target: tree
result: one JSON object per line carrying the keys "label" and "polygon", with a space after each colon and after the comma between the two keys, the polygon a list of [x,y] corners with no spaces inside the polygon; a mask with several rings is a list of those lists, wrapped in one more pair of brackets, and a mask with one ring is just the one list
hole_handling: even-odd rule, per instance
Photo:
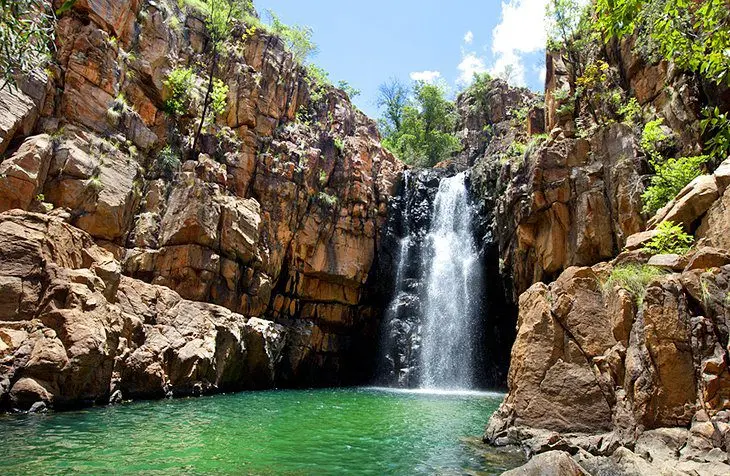
{"label": "tree", "polygon": [[[51,2],[47,0],[0,0],[0,91],[8,86],[15,86],[17,75],[27,75],[32,71],[45,66],[49,61],[53,52],[54,32],[56,16],[53,10]],[[68,9],[74,3],[66,1],[62,9]]]}
{"label": "tree", "polygon": [[313,32],[312,27],[296,25],[291,26],[283,23],[277,15],[272,11],[268,9],[268,13],[271,19],[270,27],[272,32],[282,38],[286,44],[287,48],[298,62],[303,64],[305,61],[318,53],[318,47],[313,40]]}
{"label": "tree", "polygon": [[216,84],[215,75],[219,59],[221,48],[230,35],[235,18],[240,18],[246,13],[250,3],[249,1],[241,2],[234,0],[205,0],[206,6],[206,23],[212,47],[212,57],[205,97],[203,103],[203,109],[199,126],[193,142],[193,152],[197,149],[197,145],[204,126]]}
{"label": "tree", "polygon": [[402,124],[404,108],[407,104],[410,92],[408,87],[399,81],[397,78],[393,77],[386,83],[380,84],[377,102],[377,106],[384,109],[384,119],[383,124],[385,131],[395,131],[400,130]]}
{"label": "tree", "polygon": [[596,0],[595,8],[596,14],[595,28],[605,39],[618,38],[633,34],[637,35],[636,47],[652,60],[657,55],[675,63],[682,68],[698,73],[703,77],[718,84],[730,84],[730,12],[727,0],[657,0],[650,2],[635,0]]}
{"label": "tree", "polygon": [[442,160],[449,158],[460,146],[459,140],[453,133],[456,121],[456,109],[454,103],[446,99],[446,88],[443,84],[415,83],[412,97],[403,94],[405,89],[396,81],[391,80],[390,87],[386,88],[390,101],[380,101],[386,109],[386,122],[389,127],[383,132],[385,137],[383,143],[401,159],[407,163],[422,166],[432,166]]}

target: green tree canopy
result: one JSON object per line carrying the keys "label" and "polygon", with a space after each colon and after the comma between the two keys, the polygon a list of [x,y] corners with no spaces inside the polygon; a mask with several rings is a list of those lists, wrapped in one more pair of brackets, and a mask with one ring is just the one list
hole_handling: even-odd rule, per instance
{"label": "green tree canopy", "polygon": [[383,144],[405,162],[412,165],[428,167],[448,158],[460,148],[460,142],[453,133],[456,121],[455,104],[446,98],[446,87],[442,84],[431,84],[423,82],[415,82],[411,95],[402,84],[392,80],[391,83],[381,86],[379,104],[384,110],[384,117],[381,121],[381,128],[384,135]]}
{"label": "green tree canopy", "polygon": [[680,67],[697,73],[713,82],[730,84],[730,7],[727,0],[656,0],[649,2],[637,0],[596,0],[595,6],[596,18],[596,30],[606,38],[619,38],[631,34],[638,34],[637,45],[649,58],[658,56],[674,62]]}

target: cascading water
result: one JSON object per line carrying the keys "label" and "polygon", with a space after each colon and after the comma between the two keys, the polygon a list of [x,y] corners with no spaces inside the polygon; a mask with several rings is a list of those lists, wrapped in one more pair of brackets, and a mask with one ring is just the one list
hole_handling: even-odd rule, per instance
{"label": "cascading water", "polygon": [[390,303],[386,310],[382,330],[379,383],[395,386],[446,389],[471,389],[481,384],[479,366],[484,364],[480,343],[482,326],[480,318],[481,280],[479,256],[473,235],[471,207],[469,203],[465,173],[448,178],[434,169],[405,174],[402,192],[397,198],[386,234],[386,248],[392,250],[386,275],[391,276]]}
{"label": "cascading water", "polygon": [[427,239],[428,252],[424,256],[431,261],[427,269],[424,302],[421,359],[421,388],[453,388],[466,389],[473,388],[475,383],[474,355],[477,347],[478,305],[481,283],[478,254],[472,233],[471,214],[464,173],[452,177],[442,179],[435,200],[431,227]]}

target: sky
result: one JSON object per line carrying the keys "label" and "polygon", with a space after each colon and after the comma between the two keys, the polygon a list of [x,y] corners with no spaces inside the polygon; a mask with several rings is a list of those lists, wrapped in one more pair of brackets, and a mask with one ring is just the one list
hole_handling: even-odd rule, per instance
{"label": "sky", "polygon": [[319,52],[311,61],[328,71],[334,84],[343,79],[362,93],[352,101],[373,119],[380,116],[376,103],[379,85],[394,77],[407,83],[412,80],[445,81],[453,96],[470,83],[475,72],[489,72],[495,76],[509,71],[511,84],[542,91],[544,82],[544,48],[546,41],[544,16],[547,0],[379,0],[357,1],[335,0],[254,0],[256,8],[266,21],[266,10],[272,10],[287,24],[307,25],[313,29],[315,42],[319,47]]}

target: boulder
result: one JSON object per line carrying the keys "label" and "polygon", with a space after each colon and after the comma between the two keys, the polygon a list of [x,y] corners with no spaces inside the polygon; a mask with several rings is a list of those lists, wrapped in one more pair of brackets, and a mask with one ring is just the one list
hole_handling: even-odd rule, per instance
{"label": "boulder", "polygon": [[649,242],[659,234],[659,230],[648,230],[640,233],[633,234],[627,238],[625,246],[625,251],[631,251],[638,250],[644,247]]}
{"label": "boulder", "polygon": [[649,220],[648,227],[655,227],[663,221],[670,221],[676,224],[682,224],[685,228],[689,230],[697,220],[703,217],[713,204],[719,198],[719,187],[713,175],[703,175],[695,179],[689,184],[671,201],[663,208],[657,212],[653,218]]}
{"label": "boulder", "polygon": [[727,189],[719,200],[716,201],[708,211],[695,235],[706,245],[730,251],[730,189]]}
{"label": "boulder", "polygon": [[120,276],[121,267],[111,254],[94,244],[90,236],[56,218],[17,211],[0,214],[0,280],[4,298],[11,297],[14,303],[3,301],[4,314],[0,326],[0,380],[9,400],[0,399],[0,405],[27,410],[39,401],[55,409],[86,403],[106,403],[119,390],[126,398],[207,393],[248,388],[269,388],[274,385],[286,338],[285,328],[267,320],[245,317],[218,306],[185,300],[169,289]]}
{"label": "boulder", "polygon": [[650,258],[647,264],[653,266],[662,268],[673,271],[682,271],[687,265],[689,261],[685,256],[674,254],[658,254],[660,255],[655,255]]}
{"label": "boulder", "polygon": [[685,271],[689,271],[697,269],[701,269],[718,268],[730,264],[730,252],[716,248],[706,247],[700,247],[692,254],[688,264],[686,266]]}
{"label": "boulder", "polygon": [[45,89],[34,84],[42,81],[34,77],[25,82],[21,82],[20,88],[10,86],[0,90],[0,157],[4,154],[10,145],[12,140],[18,135],[25,136],[29,135],[35,125],[39,115],[39,110],[45,98]]}
{"label": "boulder", "polygon": [[501,473],[505,476],[589,476],[589,473],[585,471],[571,458],[570,454],[564,451],[551,451],[537,455],[526,464],[518,468]]}
{"label": "boulder", "polygon": [[44,185],[51,160],[53,149],[50,136],[45,135],[28,138],[14,154],[0,163],[0,213],[15,208],[27,210],[31,204],[36,198]]}
{"label": "boulder", "polygon": [[716,180],[718,186],[719,192],[722,195],[727,189],[730,184],[730,157],[720,164],[713,174]]}

